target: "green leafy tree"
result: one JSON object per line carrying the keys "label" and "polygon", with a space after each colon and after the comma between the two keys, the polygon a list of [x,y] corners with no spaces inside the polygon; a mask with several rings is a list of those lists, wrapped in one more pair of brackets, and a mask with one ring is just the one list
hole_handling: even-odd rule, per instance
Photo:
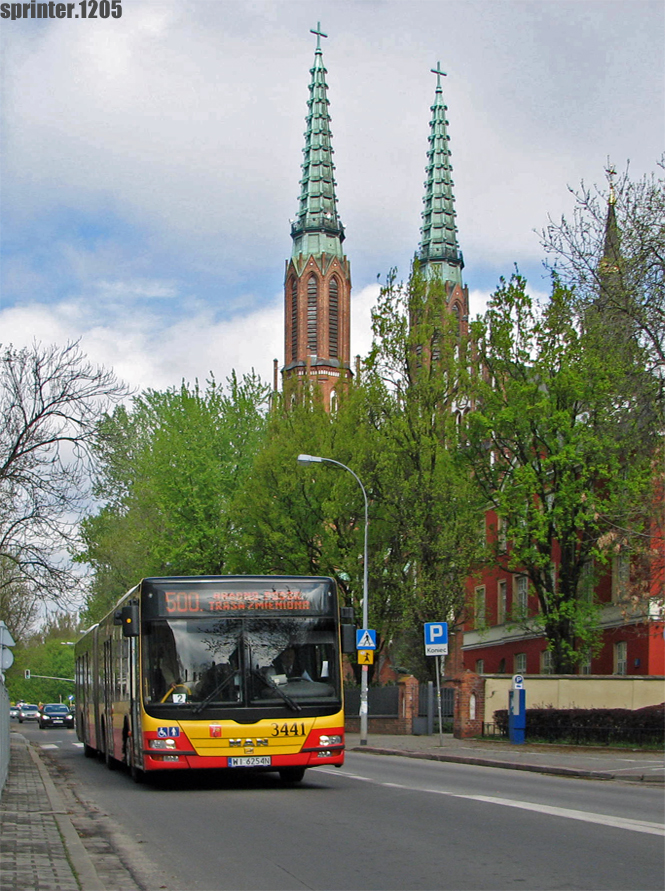
{"label": "green leafy tree", "polygon": [[475,379],[475,410],[469,414],[467,458],[487,501],[505,521],[510,546],[507,568],[526,573],[539,602],[539,613],[529,621],[545,630],[555,672],[571,672],[581,657],[597,640],[597,611],[583,582],[592,566],[601,567],[613,554],[608,533],[617,528],[644,531],[645,518],[641,507],[652,490],[654,449],[657,443],[658,415],[658,383],[648,370],[648,360],[635,340],[631,349],[609,349],[597,326],[585,326],[575,294],[555,280],[550,300],[543,308],[534,305],[526,290],[526,282],[517,274],[508,283],[503,282],[490,301],[486,314],[473,326],[480,372]]}
{"label": "green leafy tree", "polygon": [[479,559],[480,540],[477,532],[482,512],[480,494],[461,456],[459,434],[468,407],[468,370],[471,359],[470,342],[460,331],[459,320],[449,311],[446,284],[424,278],[416,266],[407,284],[399,284],[391,276],[373,313],[374,340],[363,380],[366,413],[374,432],[367,461],[369,483],[376,505],[376,547],[380,548],[380,570],[376,582],[386,603],[392,604],[390,633],[400,640],[409,668],[424,678],[431,668],[422,655],[422,622],[461,619],[465,598],[465,581],[472,565]]}
{"label": "green leafy tree", "polygon": [[92,566],[94,577],[85,617],[95,619],[108,610],[121,594],[144,576],[157,575],[216,574],[227,570],[231,544],[238,533],[238,518],[230,507],[235,494],[243,485],[265,431],[268,390],[254,374],[238,379],[232,374],[226,392],[211,380],[205,391],[185,385],[162,392],[148,391],[135,398],[130,409],[120,406],[100,424],[96,449],[98,460],[95,493],[104,506],[81,524],[83,545],[76,559]]}
{"label": "green leafy tree", "polygon": [[[57,678],[74,679],[74,643],[80,634],[78,619],[74,614],[59,613],[52,618],[38,631],[21,641],[17,641],[17,645],[14,649],[15,657],[14,665],[6,672],[6,685],[12,701],[24,700],[31,703],[68,702],[68,697],[74,693],[74,684],[70,681],[53,679]],[[30,669],[31,678],[25,679],[25,669]]]}
{"label": "green leafy tree", "polygon": [[357,413],[358,405],[353,390],[341,393],[337,411],[329,415],[314,392],[305,389],[296,403],[287,407],[277,403],[271,415],[263,448],[257,453],[251,473],[242,489],[238,491],[235,510],[240,528],[236,564],[237,570],[329,575],[336,578],[347,604],[355,606],[360,616],[362,592],[364,529],[364,501],[359,487],[350,474],[327,467],[302,467],[297,464],[297,454],[305,453],[329,457],[351,466],[356,462],[356,450],[363,435],[363,424]]}

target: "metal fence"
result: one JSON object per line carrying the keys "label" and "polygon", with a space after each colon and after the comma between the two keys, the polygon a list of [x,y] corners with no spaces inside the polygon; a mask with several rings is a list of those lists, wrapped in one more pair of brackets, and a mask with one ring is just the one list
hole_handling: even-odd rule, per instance
{"label": "metal fence", "polygon": [[[399,713],[399,688],[396,684],[392,686],[374,687],[368,687],[368,712],[371,717],[396,717]],[[346,687],[344,693],[345,698],[344,705],[345,716],[358,716],[360,704],[360,687]]]}
{"label": "metal fence", "polygon": [[0,682],[0,795],[4,787],[8,772],[10,752],[10,699],[4,683]]}
{"label": "metal fence", "polygon": [[[419,691],[419,717],[426,717],[428,714],[428,703],[433,702],[434,713],[438,714],[436,695],[437,695],[435,686],[433,682],[429,682],[426,684],[420,684]],[[451,688],[441,687],[442,717],[443,721],[452,721],[454,714],[454,697],[455,691]]]}

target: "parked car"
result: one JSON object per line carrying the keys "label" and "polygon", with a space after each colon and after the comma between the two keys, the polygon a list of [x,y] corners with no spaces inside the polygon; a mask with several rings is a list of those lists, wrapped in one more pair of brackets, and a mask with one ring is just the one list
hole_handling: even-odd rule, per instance
{"label": "parked car", "polygon": [[23,721],[39,721],[40,717],[39,709],[37,705],[24,703],[19,706],[18,719],[19,723],[23,723]]}
{"label": "parked car", "polygon": [[43,706],[39,718],[39,728],[44,729],[49,727],[60,726],[71,728],[74,726],[74,717],[66,705],[57,703],[50,703]]}
{"label": "parked car", "polygon": [[12,705],[14,706],[10,706],[10,719],[14,718],[18,718],[19,710],[19,709],[18,705]]}

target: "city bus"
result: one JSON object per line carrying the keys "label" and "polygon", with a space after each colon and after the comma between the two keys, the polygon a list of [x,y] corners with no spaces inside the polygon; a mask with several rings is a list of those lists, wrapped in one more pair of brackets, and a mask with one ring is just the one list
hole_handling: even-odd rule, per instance
{"label": "city bus", "polygon": [[286,783],[300,782],[307,767],[343,764],[345,744],[341,653],[353,651],[355,627],[345,622],[353,615],[350,608],[340,610],[335,582],[327,577],[240,576],[146,577],[119,600],[114,609],[80,638],[75,647],[76,728],[86,756],[103,758],[110,769],[125,763],[135,781],[157,772],[218,768],[277,771]]}

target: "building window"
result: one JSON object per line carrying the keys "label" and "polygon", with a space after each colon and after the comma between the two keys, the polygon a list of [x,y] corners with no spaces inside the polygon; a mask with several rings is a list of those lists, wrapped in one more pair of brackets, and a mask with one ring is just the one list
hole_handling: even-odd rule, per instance
{"label": "building window", "polygon": [[484,585],[475,588],[474,595],[474,605],[475,627],[478,628],[483,628],[486,624],[486,589]]}
{"label": "building window", "polygon": [[480,675],[484,674],[484,660],[482,659],[477,659],[475,665],[475,669],[476,673]]}
{"label": "building window", "polygon": [[499,662],[498,671],[499,674],[505,674],[506,672],[506,661],[505,657],[502,657]]}
{"label": "building window", "polygon": [[432,361],[436,362],[440,361],[441,356],[441,352],[440,343],[441,335],[439,331],[435,330],[432,336],[431,345],[432,343],[431,351]]}
{"label": "building window", "polygon": [[584,660],[580,664],[580,675],[590,675],[592,672],[592,655],[590,650],[587,650],[584,656]]}
{"label": "building window", "polygon": [[318,284],[315,276],[312,274],[308,280],[307,289],[307,334],[308,352],[313,355],[318,355],[317,326],[318,294]]}
{"label": "building window", "polygon": [[498,581],[497,586],[497,624],[504,624],[506,620],[507,610],[507,581],[504,579]]}
{"label": "building window", "polygon": [[614,649],[614,673],[618,675],[627,675],[627,641],[620,641],[615,644]]}
{"label": "building window", "polygon": [[291,278],[291,360],[296,361],[298,357],[298,288],[297,279]]}
{"label": "building window", "polygon": [[487,535],[486,520],[485,516],[483,516],[480,523],[478,528],[479,540],[479,545],[482,549],[487,545]]}
{"label": "building window", "polygon": [[587,603],[592,603],[594,599],[595,571],[593,560],[587,560],[583,565],[580,574],[577,589],[580,601]]}
{"label": "building window", "polygon": [[525,674],[527,666],[527,658],[526,653],[519,653],[514,655],[514,674]]}
{"label": "building window", "polygon": [[337,395],[335,390],[333,389],[330,394],[330,413],[335,414],[337,410],[338,404]]}
{"label": "building window", "polygon": [[630,560],[628,550],[622,548],[619,554],[613,559],[612,572],[612,599],[614,602],[623,600],[629,595],[630,571]]}
{"label": "building window", "polygon": [[[497,517],[497,544],[500,553],[505,553],[507,550],[507,520],[503,517]],[[493,458],[491,463],[494,463]],[[492,453],[493,457],[494,453]]]}
{"label": "building window", "polygon": [[528,608],[528,577],[523,575],[517,577],[515,583],[515,612],[517,618],[524,618],[527,616]]}
{"label": "building window", "polygon": [[552,652],[549,650],[544,650],[541,654],[541,674],[551,674],[553,670]]}
{"label": "building window", "polygon": [[329,288],[329,356],[336,359],[338,355],[339,317],[339,292],[338,279],[334,276],[330,279]]}

